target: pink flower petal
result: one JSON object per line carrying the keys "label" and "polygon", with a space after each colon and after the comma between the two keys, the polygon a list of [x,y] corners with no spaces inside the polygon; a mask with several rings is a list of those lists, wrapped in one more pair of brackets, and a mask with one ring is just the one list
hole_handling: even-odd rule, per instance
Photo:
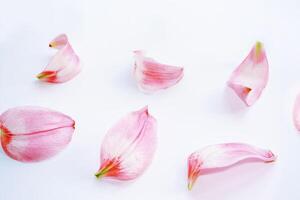
{"label": "pink flower petal", "polygon": [[100,168],[95,175],[99,178],[105,177],[118,180],[131,180],[141,175],[151,163],[156,147],[156,121],[148,112],[148,108],[146,107],[138,111],[129,114],[114,125],[108,132],[103,141],[101,148],[101,163]]}
{"label": "pink flower petal", "polygon": [[55,155],[63,149],[71,140],[74,130],[75,122],[69,117],[58,112],[43,108],[26,106],[28,107],[18,107],[10,109],[2,114],[0,117],[0,135],[2,147],[5,153],[10,157],[16,160],[24,162],[32,162],[44,160]]}
{"label": "pink flower petal", "polygon": [[263,90],[266,86],[268,79],[269,68],[267,59],[265,51],[262,43],[259,42],[258,41],[249,54],[246,58],[238,67],[232,74],[228,82],[228,86],[232,88],[235,92],[248,107],[254,104],[260,96]]}
{"label": "pink flower petal", "polygon": [[150,93],[150,92],[154,92],[158,90],[169,88],[179,82],[183,77],[183,68],[179,67],[162,64],[157,62],[151,58],[145,57],[143,52],[141,51],[135,51],[135,65],[134,72],[135,78],[139,87],[142,91]]}
{"label": "pink flower petal", "polygon": [[300,95],[298,95],[295,102],[294,107],[293,114],[293,118],[294,124],[297,130],[300,131]]}
{"label": "pink flower petal", "polygon": [[58,51],[54,56],[50,62],[48,64],[44,70],[44,71],[37,75],[37,78],[42,81],[53,83],[62,83],[68,81],[77,75],[80,71],[81,70],[80,61],[79,57],[76,54],[70,44],[66,35],[62,33],[62,35],[57,36],[54,40],[50,42],[49,46],[58,49]]}
{"label": "pink flower petal", "polygon": [[223,144],[211,145],[204,148],[191,154],[188,159],[188,187],[190,190],[197,179],[199,175],[208,173],[220,170],[225,169],[244,160],[257,160],[265,162],[270,162],[275,161],[276,157],[270,150],[266,150],[255,147],[247,144],[239,143],[225,143]]}
{"label": "pink flower petal", "polygon": [[64,34],[60,34],[49,43],[49,47],[53,48],[60,49],[64,48],[69,42],[68,41],[68,37]]}

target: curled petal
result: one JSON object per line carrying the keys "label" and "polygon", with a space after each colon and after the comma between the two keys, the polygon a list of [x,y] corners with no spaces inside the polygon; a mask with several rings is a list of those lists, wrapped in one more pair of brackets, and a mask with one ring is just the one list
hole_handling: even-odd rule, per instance
{"label": "curled petal", "polygon": [[294,124],[297,130],[300,131],[300,95],[298,95],[295,102],[294,107],[293,114],[293,118]]}
{"label": "curled petal", "polygon": [[263,90],[266,86],[268,79],[269,68],[267,59],[265,51],[261,42],[257,42],[249,54],[245,59],[232,74],[227,84],[228,84],[247,106],[253,105],[260,96]]}
{"label": "curled petal", "polygon": [[108,132],[103,141],[101,148],[101,163],[100,168],[95,175],[99,178],[105,177],[118,180],[131,180],[141,175],[151,163],[156,147],[156,121],[148,112],[148,108],[146,107],[138,111],[129,114],[114,125]]}
{"label": "curled petal", "polygon": [[16,160],[24,162],[34,162],[44,160],[55,155],[63,149],[71,140],[75,127],[75,122],[69,117],[61,113],[40,107],[32,107],[29,106],[25,107],[18,107],[10,109],[2,114],[0,117],[0,135],[2,147],[5,153],[10,157]]}
{"label": "curled petal", "polygon": [[191,154],[188,159],[188,187],[190,190],[197,179],[199,175],[208,173],[220,170],[225,169],[244,160],[258,160],[264,162],[270,162],[275,161],[276,157],[270,150],[266,150],[255,147],[247,144],[239,143],[226,143],[222,144],[211,145],[204,148]]}
{"label": "curled petal", "polygon": [[64,47],[69,43],[68,41],[68,37],[64,34],[60,34],[49,43],[49,47],[58,49],[62,49]]}
{"label": "curled petal", "polygon": [[150,92],[154,92],[158,90],[169,88],[179,82],[183,77],[183,68],[181,67],[172,66],[163,64],[157,62],[153,59],[151,58],[145,57],[143,52],[141,51],[135,51],[135,65],[134,72],[135,78],[139,87],[142,91],[150,93]]}
{"label": "curled petal", "polygon": [[64,34],[57,36],[55,39],[50,42],[49,47],[55,48],[59,50],[58,51],[51,60],[48,64],[44,70],[44,71],[37,75],[37,78],[42,81],[53,83],[62,83],[68,81],[77,75],[80,71],[81,70],[80,61],[79,57],[76,54],[70,44],[66,35]]}

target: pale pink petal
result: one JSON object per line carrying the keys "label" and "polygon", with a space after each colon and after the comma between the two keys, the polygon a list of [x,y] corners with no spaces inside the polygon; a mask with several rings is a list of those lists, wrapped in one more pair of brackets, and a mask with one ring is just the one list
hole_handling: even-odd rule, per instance
{"label": "pale pink petal", "polygon": [[159,63],[155,61],[155,60],[151,58],[145,57],[143,52],[141,51],[135,51],[135,63],[134,72],[135,78],[139,87],[142,91],[150,93],[150,92],[154,92],[159,90],[168,88],[174,85],[180,81],[183,77],[183,68],[181,67],[172,66]]}
{"label": "pale pink petal", "polygon": [[191,154],[188,159],[188,188],[191,189],[194,183],[200,175],[213,172],[227,168],[244,160],[256,160],[264,162],[270,162],[275,161],[276,157],[270,150],[261,149],[257,147],[248,144],[238,143],[226,143],[222,144],[211,145],[204,148]]}
{"label": "pale pink petal", "polygon": [[62,83],[68,81],[77,75],[81,70],[81,65],[79,57],[76,54],[70,44],[66,35],[62,34],[55,38],[49,45],[51,47],[58,49],[58,51],[51,60],[48,64],[44,70],[44,71],[37,75],[37,78],[42,81],[53,83]]}
{"label": "pale pink petal", "polygon": [[300,95],[298,95],[295,102],[294,107],[293,114],[293,118],[294,124],[297,130],[300,131]]}
{"label": "pale pink petal", "polygon": [[141,175],[151,163],[156,147],[156,121],[148,112],[148,108],[146,107],[140,110],[129,114],[118,122],[109,130],[102,143],[101,150],[101,163],[100,168],[96,174],[97,178],[105,177],[120,180],[131,180]]}
{"label": "pale pink petal", "polygon": [[258,41],[249,54],[245,59],[232,74],[227,84],[231,87],[234,91],[247,106],[250,106],[254,104],[260,96],[268,81],[269,66],[264,48],[262,43],[259,42]]}
{"label": "pale pink petal", "polygon": [[2,114],[0,117],[0,135],[2,147],[7,155],[16,160],[24,162],[32,162],[44,160],[55,155],[63,149],[71,140],[75,127],[75,122],[69,117],[61,113],[44,108],[27,106],[28,107],[18,107],[10,109]]}
{"label": "pale pink petal", "polygon": [[49,47],[53,48],[60,49],[64,47],[69,43],[68,41],[68,37],[64,34],[60,34],[49,43]]}

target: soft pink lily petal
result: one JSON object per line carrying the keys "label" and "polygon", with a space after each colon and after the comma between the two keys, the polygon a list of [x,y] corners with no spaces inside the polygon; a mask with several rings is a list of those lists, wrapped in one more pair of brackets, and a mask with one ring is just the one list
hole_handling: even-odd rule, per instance
{"label": "soft pink lily petal", "polygon": [[49,47],[56,48],[56,49],[60,49],[64,47],[69,43],[68,41],[68,37],[64,34],[60,34],[49,43]]}
{"label": "soft pink lily petal", "polygon": [[135,51],[135,65],[134,72],[135,78],[140,89],[145,92],[149,93],[168,88],[174,85],[180,81],[183,77],[183,68],[181,67],[172,66],[163,64],[157,62],[153,59],[151,58],[145,57],[143,52],[141,51]]}
{"label": "soft pink lily petal", "polygon": [[260,96],[268,81],[269,67],[265,51],[261,42],[257,42],[249,54],[245,59],[232,74],[227,84],[231,87],[244,103],[248,106],[250,106],[254,104]]}
{"label": "soft pink lily petal", "polygon": [[49,46],[58,49],[58,51],[51,60],[48,64],[44,70],[44,71],[37,75],[37,78],[42,81],[53,83],[62,83],[70,80],[78,74],[81,70],[81,65],[79,57],[76,54],[70,44],[66,35],[62,33],[62,35],[57,36],[54,40],[50,42]]}
{"label": "soft pink lily petal", "polygon": [[191,154],[188,159],[188,187],[190,190],[200,174],[204,174],[227,168],[244,160],[252,159],[259,160],[263,162],[270,162],[275,161],[276,157],[273,153],[269,150],[262,149],[248,144],[238,143],[226,143],[222,144],[211,145],[204,148]]}
{"label": "soft pink lily petal", "polygon": [[27,106],[28,107],[18,107],[10,109],[2,114],[0,117],[0,135],[2,147],[5,153],[10,157],[16,160],[24,162],[34,162],[47,159],[55,155],[63,149],[71,140],[74,130],[75,122],[69,117],[61,113],[44,108]]}
{"label": "soft pink lily petal", "polygon": [[103,141],[101,148],[101,163],[100,168],[95,175],[99,178],[105,177],[118,180],[130,180],[134,179],[142,174],[150,164],[153,158],[156,147],[156,121],[148,112],[148,108],[146,107],[138,111],[129,114],[114,125],[108,132]]}
{"label": "soft pink lily petal", "polygon": [[296,99],[295,101],[293,113],[293,118],[294,124],[297,130],[300,131],[300,94],[299,94]]}

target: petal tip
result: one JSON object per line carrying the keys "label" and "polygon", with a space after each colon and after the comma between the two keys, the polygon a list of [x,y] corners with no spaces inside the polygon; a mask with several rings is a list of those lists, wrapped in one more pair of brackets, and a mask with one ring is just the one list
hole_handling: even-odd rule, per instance
{"label": "petal tip", "polygon": [[61,34],[57,36],[49,43],[49,47],[52,48],[58,48],[58,49],[62,47],[63,46],[68,43],[68,38],[66,34]]}
{"label": "petal tip", "polygon": [[137,113],[139,115],[144,115],[145,113],[146,116],[150,116],[149,111],[148,105],[145,106],[140,109],[134,112]]}
{"label": "petal tip", "polygon": [[148,105],[145,106],[139,111],[146,114],[149,115],[149,110]]}
{"label": "petal tip", "polygon": [[254,103],[255,102],[250,102],[246,100],[244,102],[247,107],[251,107]]}
{"label": "petal tip", "polygon": [[72,127],[74,130],[76,126],[76,122],[72,119],[71,120],[73,121],[72,126]]}
{"label": "petal tip", "polygon": [[277,156],[271,151],[270,150],[266,152],[266,155],[265,155],[268,160],[264,161],[267,163],[274,162],[277,160]]}

